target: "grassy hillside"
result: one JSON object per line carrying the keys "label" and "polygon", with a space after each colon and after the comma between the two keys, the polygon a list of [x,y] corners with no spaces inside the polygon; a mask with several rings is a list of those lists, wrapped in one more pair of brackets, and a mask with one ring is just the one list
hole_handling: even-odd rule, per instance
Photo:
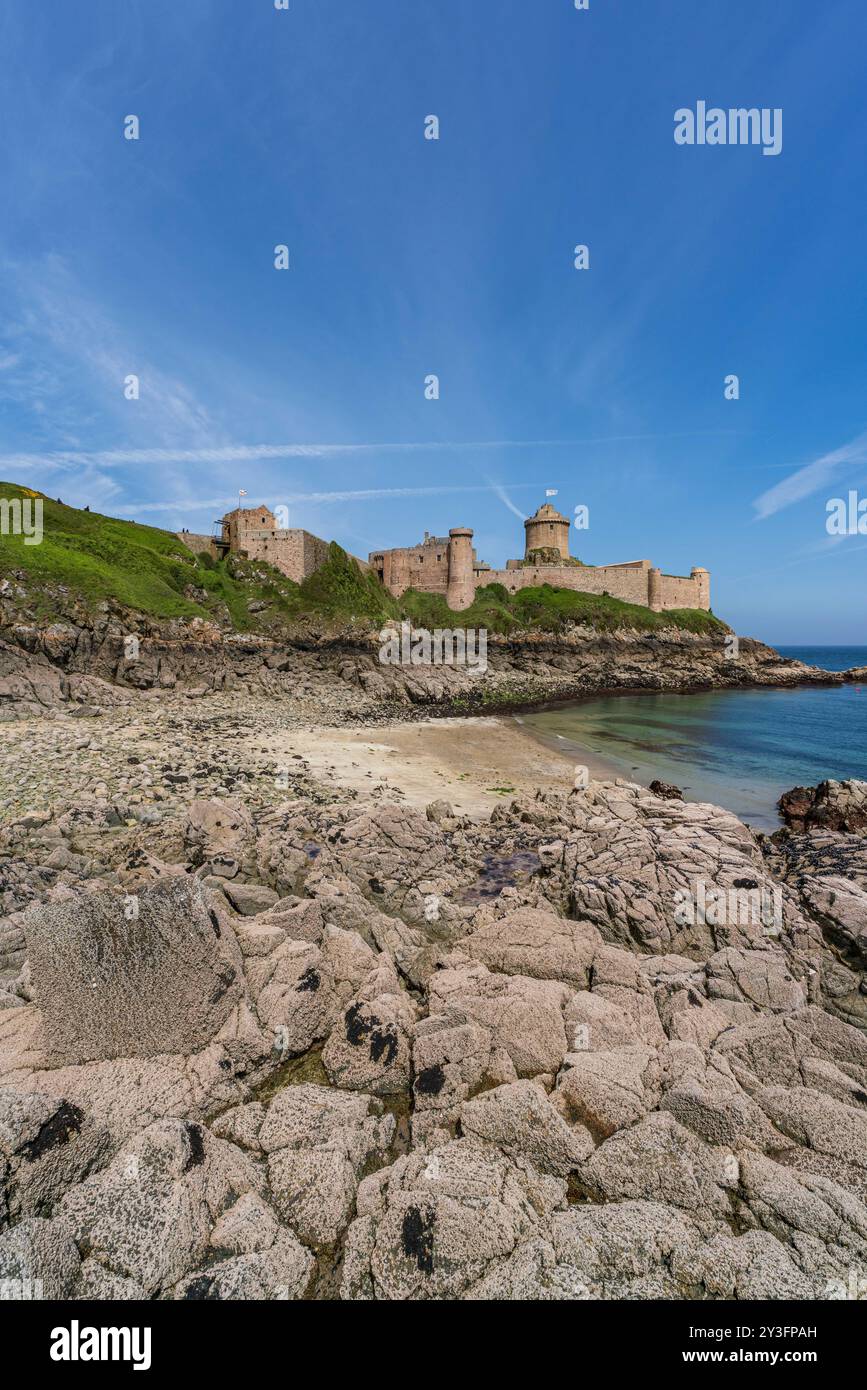
{"label": "grassy hillside", "polygon": [[[68,599],[71,605],[91,610],[106,599],[155,618],[221,617],[242,628],[252,626],[246,605],[259,598],[279,607],[291,606],[291,582],[278,575],[279,587],[234,574],[229,567],[211,563],[192,554],[171,532],[70,507],[44,496],[43,507],[43,540],[29,546],[22,535],[0,534],[0,578],[23,573],[26,606],[41,617],[50,615],[60,597]],[[41,496],[11,484],[0,483],[0,499]]]}
{"label": "grassy hillside", "polygon": [[543,586],[510,594],[498,583],[480,590],[471,608],[456,616],[441,597],[410,591],[397,601],[373,575],[363,573],[353,559],[333,542],[325,566],[299,586],[266,563],[230,557],[220,563],[208,555],[195,555],[171,532],[74,508],[13,484],[0,483],[0,499],[43,497],[43,539],[39,545],[26,545],[22,535],[0,534],[0,580],[9,579],[2,600],[12,608],[45,619],[72,612],[88,613],[107,600],[156,619],[208,618],[239,631],[281,632],[310,620],[336,627],[350,623],[369,627],[390,618],[409,617],[417,626],[448,628],[456,623],[504,634],[532,627],[554,633],[579,622],[607,631],[622,627],[647,632],[675,625],[693,632],[725,632],[725,625],[711,615],[690,609],[661,614],[614,599]]}
{"label": "grassy hillside", "polygon": [[[700,610],[684,609],[660,613],[610,597],[555,588],[549,585],[525,588],[510,595],[503,585],[495,583],[478,590],[472,606],[460,613],[460,625],[505,634],[531,628],[557,634],[573,624],[583,624],[604,632],[622,629],[651,632],[675,626],[694,633],[720,633],[729,631],[728,626],[711,614]],[[454,624],[456,618],[440,596],[409,591],[401,598],[401,605],[417,626],[446,628]]]}

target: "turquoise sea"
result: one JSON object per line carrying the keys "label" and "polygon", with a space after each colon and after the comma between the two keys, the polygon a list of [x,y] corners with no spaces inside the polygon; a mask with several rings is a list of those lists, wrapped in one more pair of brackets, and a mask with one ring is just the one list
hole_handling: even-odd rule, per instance
{"label": "turquoise sea", "polygon": [[[867,778],[867,684],[842,686],[716,691],[688,694],[615,695],[521,716],[524,727],[561,749],[574,745],[576,764],[583,748],[606,760],[620,774],[646,784],[656,778],[679,785],[688,799],[712,802],[730,809],[757,829],[774,830],[781,824],[775,806],[781,793],[797,785],[812,785],[826,778]],[[867,665],[867,647],[817,647],[779,647],[780,653],[832,671]]]}

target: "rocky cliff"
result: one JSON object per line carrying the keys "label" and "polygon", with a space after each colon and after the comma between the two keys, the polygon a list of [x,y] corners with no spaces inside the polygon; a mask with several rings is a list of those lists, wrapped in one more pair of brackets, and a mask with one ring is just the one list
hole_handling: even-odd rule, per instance
{"label": "rocky cliff", "polygon": [[[734,657],[723,635],[687,632],[675,627],[643,633],[628,629],[602,633],[580,625],[558,634],[530,630],[510,637],[489,633],[486,673],[459,666],[383,665],[379,658],[380,640],[371,629],[323,630],[311,625],[288,641],[251,633],[227,632],[202,619],[156,623],[128,613],[125,618],[107,614],[92,622],[0,623],[0,719],[50,714],[82,704],[116,703],[135,691],[185,690],[192,694],[246,687],[255,692],[297,691],[300,682],[322,698],[324,714],[345,712],[377,720],[413,705],[444,713],[502,710],[616,690],[679,690],[756,685],[835,684],[864,673],[831,673],[783,658],[770,647],[751,639],[740,639]],[[130,656],[129,636],[136,638],[135,657]]]}

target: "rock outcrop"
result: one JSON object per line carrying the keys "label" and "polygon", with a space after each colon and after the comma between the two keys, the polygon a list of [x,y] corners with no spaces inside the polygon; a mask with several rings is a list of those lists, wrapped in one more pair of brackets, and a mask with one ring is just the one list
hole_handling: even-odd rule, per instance
{"label": "rock outcrop", "polygon": [[[477,824],[434,802],[426,815],[401,806],[293,797],[275,809],[234,796],[190,797],[158,822],[33,813],[0,832],[0,848],[13,909],[0,923],[5,1004],[0,1016],[0,1280],[40,1281],[44,1296],[79,1299],[835,1299],[867,1260],[867,1007],[864,986],[867,859],[861,834],[823,829],[758,838],[727,812],[623,783],[593,783],[584,791],[513,798]],[[496,860],[496,893],[476,891]]]}
{"label": "rock outcrop", "polygon": [[809,788],[797,787],[780,797],[779,808],[785,824],[794,831],[817,830],[861,834],[867,831],[867,783],[855,780],[839,781],[828,780]]}
{"label": "rock outcrop", "polygon": [[[374,631],[287,633],[286,639],[227,631],[199,620],[158,624],[138,614],[119,610],[57,621],[49,625],[4,619],[0,602],[0,719],[24,718],[132,702],[151,693],[172,692],[194,699],[219,690],[310,698],[320,716],[380,721],[413,706],[443,713],[502,710],[616,690],[677,690],[758,685],[841,684],[851,673],[828,672],[785,657],[755,639],[741,638],[736,661],[731,659],[722,627],[719,634],[697,634],[674,627],[649,633],[626,629],[603,633],[582,625],[555,636],[532,630],[509,637],[488,633],[486,674],[459,666],[382,665],[378,657],[380,642]],[[138,639],[137,658],[129,660],[125,643],[131,633]]]}

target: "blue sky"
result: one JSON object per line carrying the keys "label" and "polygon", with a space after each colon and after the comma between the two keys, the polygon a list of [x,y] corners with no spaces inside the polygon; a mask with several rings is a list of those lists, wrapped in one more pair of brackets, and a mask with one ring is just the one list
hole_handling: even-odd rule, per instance
{"label": "blue sky", "polygon": [[[647,557],[670,573],[710,568],[715,610],[743,632],[774,642],[867,642],[867,536],[828,537],[825,502],[867,487],[867,403],[864,65],[867,18],[863,0],[736,0],[714,7],[677,0],[592,0],[586,12],[566,0],[292,0],[286,12],[266,0],[89,0],[83,5],[8,0],[0,15],[4,76],[0,98],[0,474],[79,504],[173,528],[207,529],[241,487],[253,502],[288,503],[291,520],[362,554],[461,524],[473,526],[480,557],[497,566],[523,549],[522,517],[556,487],[562,510],[590,506],[590,531],[572,534],[580,558],[599,563]],[[767,158],[757,146],[683,147],[673,141],[675,110],[708,105],[783,108],[783,152]],[[573,247],[590,246],[590,270],[574,270]],[[276,244],[289,245],[290,270],[272,268]],[[740,400],[724,400],[724,377],[739,375]],[[440,141],[422,138],[427,115],[440,117]],[[140,376],[140,400],[124,399],[124,377]],[[141,120],[139,141],[122,138],[127,114]],[[424,379],[440,376],[440,400],[425,400]]]}

